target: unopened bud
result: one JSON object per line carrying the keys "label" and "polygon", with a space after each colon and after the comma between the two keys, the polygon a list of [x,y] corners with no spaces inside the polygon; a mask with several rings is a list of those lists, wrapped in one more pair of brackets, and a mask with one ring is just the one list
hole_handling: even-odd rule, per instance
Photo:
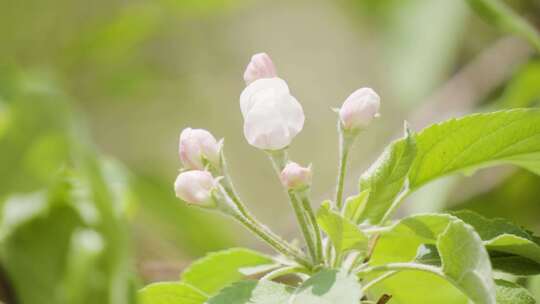
{"label": "unopened bud", "polygon": [[259,53],[254,55],[253,55],[248,65],[247,66],[243,76],[245,81],[246,85],[248,85],[256,80],[266,78],[272,78],[277,76],[276,69],[270,57],[265,53]]}
{"label": "unopened bud", "polygon": [[339,111],[340,120],[344,129],[347,130],[363,129],[367,127],[375,117],[379,116],[380,101],[380,97],[375,91],[370,88],[361,88],[352,93],[345,101]]}
{"label": "unopened bud", "polygon": [[243,91],[240,97],[240,103],[242,114],[244,118],[244,134],[249,144],[263,150],[280,150],[288,146],[297,134],[302,130],[305,118],[302,107],[295,97],[290,94],[289,89],[285,81],[276,77],[267,79],[259,79],[247,86]]}
{"label": "unopened bud", "polygon": [[284,187],[288,189],[300,189],[308,187],[311,185],[312,177],[312,173],[311,166],[307,167],[303,167],[298,164],[294,162],[289,162],[282,171],[280,175],[280,179]]}
{"label": "unopened bud", "polygon": [[203,207],[213,207],[215,204],[212,197],[212,192],[218,183],[208,171],[194,170],[191,171],[186,171],[179,174],[175,182],[175,192],[177,197],[185,201],[185,202]]}
{"label": "unopened bud", "polygon": [[198,129],[186,128],[181,133],[179,143],[179,153],[181,162],[186,169],[196,170],[200,170],[204,169],[204,159],[214,164],[219,164],[219,155],[221,147],[220,143],[215,138],[211,133],[203,129]]}

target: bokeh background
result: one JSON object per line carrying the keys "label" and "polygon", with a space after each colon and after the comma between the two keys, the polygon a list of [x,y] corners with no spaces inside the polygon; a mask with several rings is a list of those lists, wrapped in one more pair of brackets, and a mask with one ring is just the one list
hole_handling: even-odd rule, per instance
{"label": "bokeh background", "polygon": [[[214,214],[188,208],[175,199],[172,186],[180,166],[177,149],[179,131],[186,127],[206,128],[225,141],[225,149],[237,188],[258,218],[289,239],[297,237],[297,229],[285,196],[264,154],[248,145],[242,135],[242,122],[238,101],[243,86],[242,73],[252,54],[264,51],[271,55],[281,75],[304,107],[307,119],[304,130],[289,149],[293,159],[304,164],[312,163],[315,172],[313,194],[317,202],[331,197],[337,168],[336,108],[354,89],[370,85],[382,96],[382,115],[356,144],[349,173],[346,193],[356,192],[358,178],[389,142],[400,135],[404,119],[417,131],[435,121],[472,112],[513,107],[535,106],[540,100],[540,61],[533,45],[483,18],[463,0],[117,0],[73,1],[1,0],[0,11],[0,300],[18,298],[21,303],[132,303],[132,292],[147,282],[177,278],[183,266],[206,252],[234,246],[246,246],[268,251],[258,240],[243,231],[239,225]],[[400,214],[459,208],[474,209],[489,217],[504,216],[539,234],[540,230],[540,178],[522,170],[507,167],[481,171],[473,177],[462,176],[445,178],[411,197]],[[515,0],[504,2],[537,29],[540,25],[540,2],[533,0]],[[531,288],[540,293],[540,283],[530,282]]]}

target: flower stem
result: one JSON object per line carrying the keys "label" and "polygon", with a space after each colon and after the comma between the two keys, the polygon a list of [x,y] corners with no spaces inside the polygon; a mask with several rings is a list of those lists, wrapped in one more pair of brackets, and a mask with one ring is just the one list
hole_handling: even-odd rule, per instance
{"label": "flower stem", "polygon": [[291,256],[297,262],[301,265],[310,269],[312,266],[310,262],[304,258],[301,252],[286,245],[284,245],[284,241],[280,239],[275,239],[276,236],[268,234],[266,229],[265,229],[259,224],[252,221],[237,213],[229,214],[242,224],[249,230],[255,234],[264,241],[277,251],[286,256]]}
{"label": "flower stem", "polygon": [[[308,225],[308,218],[300,200],[298,199],[296,191],[290,189],[288,192],[290,203],[293,209],[302,234],[307,245],[309,253],[311,257],[313,262],[317,263],[318,259],[316,246],[313,237],[315,232],[310,229],[313,225]],[[281,150],[268,152],[269,157],[272,163],[273,168],[278,176],[280,175],[287,162],[288,157],[285,149]]]}
{"label": "flower stem", "polygon": [[337,210],[341,211],[343,207],[343,190],[349,152],[355,136],[353,134],[349,134],[345,131],[340,129],[340,144],[339,142],[340,150],[340,154],[338,172],[337,185],[335,202]]}
{"label": "flower stem", "polygon": [[[224,176],[220,181],[220,183],[226,195],[225,195],[233,204],[236,208],[232,212],[225,212],[230,215],[231,215],[243,224],[247,224],[243,221],[246,220],[254,225],[258,230],[256,234],[260,236],[265,241],[269,238],[273,243],[278,244],[280,249],[278,250],[275,245],[271,244],[267,241],[274,249],[283,254],[288,254],[294,256],[301,256],[304,254],[298,250],[281,238],[267,227],[259,222],[249,211],[245,204],[241,200],[235,189],[230,176],[225,156],[222,149],[220,157],[220,167],[218,168],[210,166],[211,174]],[[252,225],[246,225],[251,231]],[[265,235],[264,239],[261,234],[261,233]],[[286,253],[281,249],[286,249]],[[242,218],[237,218],[238,216],[242,216]]]}
{"label": "flower stem", "polygon": [[282,170],[283,170],[287,163],[288,159],[287,151],[284,148],[283,150],[271,151],[267,152],[272,164],[273,168],[278,176],[280,175]]}
{"label": "flower stem", "polygon": [[315,237],[315,251],[316,255],[315,262],[316,264],[320,263],[323,257],[323,250],[321,234],[320,228],[319,226],[309,198],[306,190],[299,192],[300,199],[302,203],[302,206],[304,210],[304,214],[306,214],[311,226],[311,230]]}
{"label": "flower stem", "polygon": [[313,238],[313,235],[309,228],[308,223],[308,219],[301,204],[301,203],[296,194],[292,189],[288,193],[290,201],[295,213],[299,226],[304,238],[308,248],[311,257],[313,262],[316,263],[317,261],[317,252],[315,242]]}
{"label": "flower stem", "polygon": [[311,269],[311,265],[309,261],[304,258],[304,254],[274,233],[267,227],[262,224],[251,214],[240,200],[238,196],[232,187],[232,184],[229,179],[226,185],[230,186],[228,188],[221,183],[220,182],[219,193],[215,193],[215,200],[223,202],[217,206],[223,213],[229,215],[235,219],[277,251],[285,256],[289,256],[296,260],[299,264]]}
{"label": "flower stem", "polygon": [[221,175],[224,177],[219,181],[223,187],[225,191],[232,200],[235,205],[238,209],[238,211],[248,219],[252,218],[246,206],[242,202],[239,197],[235,189],[230,176],[225,156],[222,149],[220,156],[220,168],[210,167],[211,173],[217,176]]}

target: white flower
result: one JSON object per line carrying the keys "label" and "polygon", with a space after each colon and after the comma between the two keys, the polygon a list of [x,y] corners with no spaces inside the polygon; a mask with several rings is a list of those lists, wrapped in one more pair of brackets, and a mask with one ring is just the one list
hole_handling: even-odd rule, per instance
{"label": "white flower", "polygon": [[181,132],[179,142],[179,155],[183,165],[187,169],[196,169],[200,170],[204,169],[203,158],[214,164],[219,164],[219,156],[221,145],[209,131],[202,129],[198,129],[186,128]]}
{"label": "white flower", "polygon": [[174,184],[176,196],[181,199],[190,204],[193,204],[205,207],[210,207],[214,205],[212,197],[212,191],[216,185],[216,181],[208,171],[193,170],[191,171],[186,171],[179,174]]}
{"label": "white flower", "polygon": [[264,78],[272,78],[277,76],[276,69],[270,57],[265,53],[260,53],[253,55],[249,63],[246,68],[243,76],[247,86],[248,85],[256,80]]}
{"label": "white flower", "polygon": [[296,135],[302,130],[305,118],[302,107],[298,101],[290,94],[289,89],[285,81],[279,78],[276,77],[259,79],[253,82],[246,87],[241,94],[240,99],[240,103],[242,114],[244,118],[244,134],[248,142],[252,145],[260,149],[269,150],[279,150],[288,146]]}
{"label": "white flower", "polygon": [[288,189],[299,189],[311,186],[312,177],[312,173],[311,166],[307,167],[303,167],[298,164],[294,162],[289,162],[282,171],[280,175],[280,179],[284,187]]}
{"label": "white flower", "polygon": [[343,128],[347,130],[362,129],[367,127],[375,117],[379,116],[380,98],[378,94],[370,88],[360,88],[351,94],[345,101],[339,111],[339,115],[342,123]]}

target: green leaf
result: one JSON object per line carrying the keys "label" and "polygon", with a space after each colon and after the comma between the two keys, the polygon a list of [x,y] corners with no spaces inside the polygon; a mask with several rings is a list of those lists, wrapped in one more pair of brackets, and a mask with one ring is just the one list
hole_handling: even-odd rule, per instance
{"label": "green leaf", "polygon": [[[504,272],[520,276],[524,276],[540,274],[540,264],[536,263],[536,262],[518,255],[511,254],[494,251],[488,251],[493,269]],[[420,263],[430,265],[440,266],[441,262],[439,254],[436,246],[429,244],[424,244],[419,247],[415,260]]]}
{"label": "green leaf", "polygon": [[145,287],[138,292],[138,299],[140,304],[203,304],[207,300],[206,296],[195,288],[185,283],[173,282],[163,282],[151,284]]}
{"label": "green leaf", "polygon": [[244,275],[239,270],[242,268],[270,264],[274,261],[269,257],[260,253],[251,250],[240,248],[233,248],[227,250],[211,253],[203,258],[196,261],[185,270],[181,276],[181,281],[195,287],[209,295],[213,295],[226,286],[232,283],[243,279]]}
{"label": "green leaf", "polygon": [[533,261],[538,265],[540,265],[540,247],[537,243],[527,239],[513,235],[505,234],[497,237],[491,240],[485,241],[485,245],[488,250],[512,254],[527,258],[531,261]]}
{"label": "green leaf", "polygon": [[475,114],[433,125],[418,133],[416,137],[418,153],[409,175],[409,186],[412,191],[437,178],[457,172],[471,172],[478,169],[501,164],[512,164],[523,167],[536,173],[540,173],[540,109],[515,109],[511,110],[480,114]]}
{"label": "green leaf", "polygon": [[367,250],[368,242],[367,236],[354,224],[350,221],[331,209],[329,201],[324,201],[317,214],[317,221],[322,229],[328,236],[334,245],[335,248],[338,255],[343,252],[350,250]]}
{"label": "green leaf", "polygon": [[474,227],[484,241],[484,243],[490,254],[494,267],[503,271],[516,274],[525,275],[536,274],[540,269],[540,245],[534,240],[534,236],[528,232],[508,221],[500,218],[488,219],[476,213],[469,211],[460,211],[452,213]]}
{"label": "green leaf", "polygon": [[527,283],[528,288],[531,292],[533,294],[533,298],[538,299],[540,299],[540,276],[534,276],[536,277],[531,277],[528,281],[528,285]]}
{"label": "green leaf", "polygon": [[488,250],[493,269],[515,275],[520,276],[527,276],[540,274],[540,263],[537,262],[519,255],[504,253],[503,252],[491,251]]}
{"label": "green leaf", "polygon": [[445,276],[447,277],[475,303],[482,304],[492,304],[496,303],[495,296],[495,286],[492,277],[492,270],[487,251],[484,247],[481,239],[471,226],[466,224],[460,220],[456,220],[451,222],[443,233],[438,237],[437,246],[442,263],[442,269]]}
{"label": "green leaf", "polygon": [[524,238],[531,239],[533,238],[528,232],[505,219],[499,218],[489,219],[477,213],[467,210],[461,210],[450,213],[459,218],[470,225],[474,227],[477,232],[483,240],[490,240],[504,234],[510,234]]}
{"label": "green leaf", "polygon": [[369,197],[360,218],[374,224],[378,224],[383,218],[398,196],[404,189],[410,169],[416,155],[416,141],[413,135],[407,127],[406,133],[404,138],[393,143],[385,150],[381,156],[360,179],[360,187],[362,191],[369,191]]}
{"label": "green leaf", "polygon": [[[388,231],[381,234],[370,260],[370,265],[377,266],[390,263],[408,263],[419,259],[428,245],[435,246],[439,237],[445,233],[453,233],[458,229],[458,236],[465,240],[476,238],[469,236],[462,236],[460,230],[471,231],[471,227],[457,229],[453,228],[447,232],[450,223],[457,221],[462,224],[456,217],[446,214],[422,214],[405,218],[398,222]],[[454,278],[452,268],[448,268],[447,280],[440,277],[441,273],[425,273],[417,271],[403,271],[390,278],[385,280],[373,287],[370,291],[379,296],[383,293],[393,294],[392,301],[397,304],[422,303],[455,304],[469,302],[463,292],[468,292],[467,282],[463,282]],[[438,242],[443,245],[445,251],[459,251],[459,254],[466,254],[460,247],[452,249],[453,243],[447,240],[450,236],[448,235]],[[479,258],[477,252],[469,253],[469,258]],[[446,267],[457,266],[469,266],[465,263],[456,263]],[[466,246],[465,249],[473,250],[478,244]],[[438,265],[438,261],[426,264]],[[461,242],[456,242],[455,246],[461,246]],[[483,265],[480,261],[478,265]]]}
{"label": "green leaf", "polygon": [[535,304],[536,301],[529,291],[518,284],[502,280],[495,280],[496,286],[496,294],[497,304]]}
{"label": "green leaf", "polygon": [[67,303],[84,303],[93,297],[95,300],[95,290],[89,289],[88,278],[95,275],[94,271],[104,250],[104,243],[103,239],[99,233],[93,230],[87,229],[78,229],[72,235],[69,253],[66,260],[67,264],[63,281],[63,287],[66,294],[65,298]]}
{"label": "green leaf", "polygon": [[280,304],[287,303],[292,293],[293,289],[294,288],[270,281],[262,280],[264,281],[244,281],[235,283],[231,286],[227,287],[222,290],[215,296],[208,300],[207,304]]}
{"label": "green leaf", "polygon": [[29,219],[10,232],[9,237],[2,241],[1,252],[1,261],[13,285],[21,303],[27,303],[32,304],[43,303],[43,299],[47,299],[47,303],[61,303],[60,297],[56,291],[63,278],[71,240],[73,232],[81,224],[81,220],[77,213],[71,206],[63,204],[49,209],[39,216]]}
{"label": "green leaf", "polygon": [[313,276],[302,284],[295,292],[289,303],[292,304],[333,304],[337,303],[344,304],[358,304],[362,296],[360,286],[355,275],[350,275],[343,271],[331,270],[323,270]]}
{"label": "green leaf", "polygon": [[363,211],[364,210],[369,197],[369,190],[363,190],[358,195],[347,198],[346,202],[345,207],[344,217],[354,223],[358,222]]}
{"label": "green leaf", "polygon": [[466,0],[469,4],[476,12],[479,15],[488,22],[496,26],[502,30],[518,35],[525,39],[539,51],[540,51],[540,35],[536,29],[523,18],[516,13],[501,0]]}

